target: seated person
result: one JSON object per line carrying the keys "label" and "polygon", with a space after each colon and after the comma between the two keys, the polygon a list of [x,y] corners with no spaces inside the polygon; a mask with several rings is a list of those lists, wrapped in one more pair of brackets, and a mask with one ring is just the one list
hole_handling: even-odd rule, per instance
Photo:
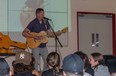
{"label": "seated person", "polygon": [[8,64],[4,58],[0,58],[0,76],[9,76],[10,70],[10,68]]}
{"label": "seated person", "polygon": [[81,58],[84,62],[84,66],[85,64],[84,68],[84,72],[89,75],[92,76],[94,76],[94,70],[92,69],[90,64],[89,61],[87,54],[86,54],[81,51],[78,51],[74,53],[76,54],[81,57]]}
{"label": "seated person", "polygon": [[48,70],[43,72],[42,75],[43,76],[58,76],[63,75],[63,71],[64,70],[60,69],[60,57],[58,53],[56,52],[52,52],[50,53],[49,53],[46,60],[47,60],[47,63],[50,69],[48,69]]}
{"label": "seated person", "polygon": [[116,59],[111,59],[107,61],[107,63],[110,73],[112,76],[116,76]]}
{"label": "seated person", "polygon": [[94,76],[110,76],[110,74],[108,68],[105,64],[104,59],[102,54],[97,52],[95,52],[90,55],[90,59],[89,59],[92,69],[93,67],[94,72]]}
{"label": "seated person", "polygon": [[76,54],[71,54],[67,56],[66,56],[63,61],[63,76],[85,76],[83,71],[84,69],[84,63],[82,59],[80,58],[81,57]]}
{"label": "seated person", "polygon": [[111,75],[112,76],[116,76],[116,56],[110,55],[104,55],[105,62],[108,67],[109,71]]}
{"label": "seated person", "polygon": [[31,54],[25,51],[21,51],[15,55],[15,59],[12,64],[13,65],[13,69],[12,74],[14,76],[40,76],[40,73],[34,69],[34,59]]}

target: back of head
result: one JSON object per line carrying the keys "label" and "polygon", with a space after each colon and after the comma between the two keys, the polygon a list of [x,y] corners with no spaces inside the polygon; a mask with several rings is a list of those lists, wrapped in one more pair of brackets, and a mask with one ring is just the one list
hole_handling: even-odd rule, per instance
{"label": "back of head", "polygon": [[16,53],[14,62],[12,64],[14,69],[14,73],[17,74],[18,73],[31,72],[34,68],[32,55],[28,52],[24,51],[19,51],[21,52]]}
{"label": "back of head", "polygon": [[84,65],[84,64],[83,60],[80,58],[81,57],[75,54],[71,54],[67,56],[66,56],[63,61],[63,68],[64,72],[70,73],[71,75],[71,73],[77,75],[78,76],[78,75],[83,73]]}
{"label": "back of head", "polygon": [[89,60],[87,54],[85,54],[85,53],[81,51],[78,51],[74,53],[81,57],[85,64],[84,70],[85,69],[86,70],[88,68],[89,64]]}
{"label": "back of head", "polygon": [[47,61],[48,65],[50,65],[52,67],[58,67],[60,64],[60,57],[58,53],[56,52],[50,52],[52,53],[48,54]]}
{"label": "back of head", "polygon": [[19,73],[12,76],[36,76],[34,75],[30,72],[26,72],[24,73]]}
{"label": "back of head", "polygon": [[110,73],[116,73],[116,60],[114,61],[115,60],[111,60],[107,62],[107,65]]}
{"label": "back of head", "polygon": [[87,54],[86,54],[81,51],[78,51],[74,53],[76,54],[82,58],[82,60],[86,60],[84,59],[88,58]]}
{"label": "back of head", "polygon": [[48,54],[47,58],[47,62],[49,66],[50,66],[53,71],[53,75],[55,76],[60,74],[60,68],[59,70],[60,64],[60,57],[58,53],[56,52],[52,52]]}
{"label": "back of head", "polygon": [[4,76],[9,74],[10,69],[8,64],[5,59],[1,58],[0,59],[0,76]]}
{"label": "back of head", "polygon": [[33,76],[32,73],[33,69],[34,71],[33,67],[30,66],[32,65],[26,65],[22,63],[17,63],[16,65],[14,61],[13,67],[14,71],[14,76]]}

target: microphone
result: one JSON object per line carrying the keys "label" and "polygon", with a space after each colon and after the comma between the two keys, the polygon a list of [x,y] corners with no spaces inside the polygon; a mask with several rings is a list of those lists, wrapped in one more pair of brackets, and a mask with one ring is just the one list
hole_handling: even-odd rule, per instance
{"label": "microphone", "polygon": [[44,17],[44,19],[48,20],[52,20],[46,17]]}

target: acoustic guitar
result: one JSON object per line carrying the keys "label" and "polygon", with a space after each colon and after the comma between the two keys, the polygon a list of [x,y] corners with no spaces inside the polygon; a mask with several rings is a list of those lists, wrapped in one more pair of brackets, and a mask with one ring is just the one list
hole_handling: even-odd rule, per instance
{"label": "acoustic guitar", "polygon": [[[30,48],[34,48],[38,47],[41,43],[47,43],[48,41],[49,34],[48,36],[47,33],[44,31],[39,32],[41,33],[30,32],[31,35],[41,37],[41,39],[37,40],[33,38],[27,37],[26,36],[27,43]],[[62,33],[64,33],[68,32],[68,27],[63,28],[60,32]]]}
{"label": "acoustic guitar", "polygon": [[15,47],[22,49],[26,49],[26,44],[22,42],[19,42],[11,40],[9,36],[7,35],[5,35],[0,32],[0,53],[6,53],[7,52],[8,54],[9,49],[11,51],[10,47],[12,46]]}

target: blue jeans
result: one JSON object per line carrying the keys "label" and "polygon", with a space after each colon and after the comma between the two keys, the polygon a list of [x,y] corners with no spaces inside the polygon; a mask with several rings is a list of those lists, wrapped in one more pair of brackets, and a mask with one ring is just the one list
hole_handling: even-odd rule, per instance
{"label": "blue jeans", "polygon": [[40,47],[32,49],[32,53],[34,58],[35,58],[35,68],[36,70],[40,70],[40,71],[42,70],[38,68],[38,64],[40,68],[41,66],[40,67],[41,64],[41,58],[39,57],[42,57],[44,65],[43,67],[43,71],[48,69],[47,63],[46,59],[48,54],[48,51],[46,47],[44,48],[38,48]]}

